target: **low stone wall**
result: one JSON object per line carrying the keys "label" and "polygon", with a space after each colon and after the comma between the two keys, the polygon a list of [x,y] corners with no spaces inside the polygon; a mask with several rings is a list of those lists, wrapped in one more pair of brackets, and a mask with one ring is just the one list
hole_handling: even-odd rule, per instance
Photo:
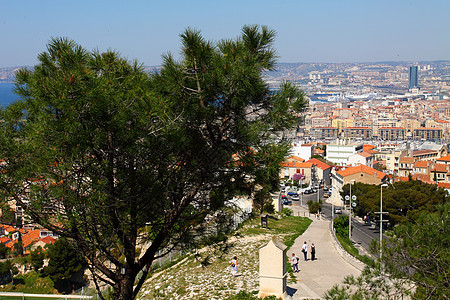
{"label": "low stone wall", "polygon": [[365,264],[363,263],[359,260],[351,255],[342,247],[337,238],[335,234],[334,229],[332,226],[333,222],[330,222],[330,230],[329,230],[334,247],[341,257],[349,263],[356,268],[361,271],[365,268]]}

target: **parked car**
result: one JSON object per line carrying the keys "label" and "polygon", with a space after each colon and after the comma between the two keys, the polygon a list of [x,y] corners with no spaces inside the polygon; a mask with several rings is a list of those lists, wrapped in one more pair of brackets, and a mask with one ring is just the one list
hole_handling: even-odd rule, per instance
{"label": "parked car", "polygon": [[291,196],[297,195],[298,197],[298,193],[295,191],[290,191],[289,190],[288,195]]}
{"label": "parked car", "polygon": [[283,205],[288,205],[292,204],[292,201],[288,199],[284,199],[283,201]]}
{"label": "parked car", "polygon": [[342,209],[338,208],[335,208],[335,214],[342,214]]}
{"label": "parked car", "polygon": [[281,195],[281,199],[283,200],[287,200],[289,198],[285,195]]}
{"label": "parked car", "polygon": [[323,193],[323,198],[327,198],[331,196],[327,193],[325,193],[324,195]]}
{"label": "parked car", "polygon": [[312,190],[310,189],[305,189],[304,192],[304,194],[311,194],[312,192]]}
{"label": "parked car", "polygon": [[297,193],[297,195],[294,195],[290,198],[294,201],[299,201],[300,199],[298,195]]}
{"label": "parked car", "polygon": [[323,191],[328,191],[328,187],[324,186],[323,189]]}

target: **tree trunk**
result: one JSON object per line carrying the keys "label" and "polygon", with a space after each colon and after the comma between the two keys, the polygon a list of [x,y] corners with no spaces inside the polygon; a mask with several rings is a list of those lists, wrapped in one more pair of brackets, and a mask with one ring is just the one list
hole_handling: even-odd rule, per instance
{"label": "tree trunk", "polygon": [[134,276],[128,272],[124,276],[121,281],[115,283],[114,288],[113,299],[116,300],[132,300],[133,298],[133,289],[135,276]]}

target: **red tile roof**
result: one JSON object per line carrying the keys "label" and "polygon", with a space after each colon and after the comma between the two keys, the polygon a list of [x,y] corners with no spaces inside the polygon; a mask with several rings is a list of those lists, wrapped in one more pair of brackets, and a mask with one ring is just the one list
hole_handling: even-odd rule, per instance
{"label": "red tile roof", "polygon": [[450,155],[447,155],[447,156],[437,159],[437,161],[450,161]]}
{"label": "red tile roof", "polygon": [[446,173],[448,172],[447,165],[445,164],[435,164],[434,168],[430,171],[433,172]]}
{"label": "red tile roof", "polygon": [[446,189],[450,189],[450,183],[440,182],[438,183],[438,187],[441,187]]}
{"label": "red tile roof", "polygon": [[323,170],[325,170],[330,168],[332,167],[327,164],[315,158],[314,158],[312,159],[311,159],[305,162],[307,163],[311,163],[317,165],[317,167]]}
{"label": "red tile roof", "polygon": [[283,167],[294,168],[311,168],[313,164],[312,163],[308,163],[304,162],[305,163],[295,162],[285,162],[281,163],[282,168]]}
{"label": "red tile roof", "polygon": [[411,157],[404,157],[400,159],[400,163],[406,163],[411,164],[415,163],[415,158]]}
{"label": "red tile roof", "polygon": [[346,168],[345,170],[338,171],[337,173],[343,177],[344,177],[358,173],[362,173],[361,172],[371,175],[375,175],[380,179],[382,179],[387,176],[386,175],[385,173],[378,171],[370,167],[364,165],[360,165],[358,166]]}
{"label": "red tile roof", "polygon": [[438,152],[434,150],[430,150],[426,149],[428,150],[417,150],[413,151],[413,156],[415,156],[427,154],[437,153]]}
{"label": "red tile roof", "polygon": [[50,236],[47,236],[38,240],[41,241],[47,244],[53,244],[56,240],[56,239]]}
{"label": "red tile roof", "polygon": [[433,162],[427,161],[417,161],[414,165],[413,167],[416,168],[428,168],[432,163]]}
{"label": "red tile roof", "polygon": [[365,151],[374,149],[375,147],[376,149],[376,146],[367,144],[364,144],[363,146],[363,150]]}
{"label": "red tile roof", "polygon": [[22,234],[22,238],[23,246],[24,248],[28,246],[34,242],[40,239],[40,230],[38,229],[36,229],[34,230],[23,235]]}

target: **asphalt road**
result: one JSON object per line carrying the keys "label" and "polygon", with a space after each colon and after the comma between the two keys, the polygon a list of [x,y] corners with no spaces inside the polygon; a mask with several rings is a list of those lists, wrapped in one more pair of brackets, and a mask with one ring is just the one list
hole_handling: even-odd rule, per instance
{"label": "asphalt road", "polygon": [[[368,224],[364,224],[364,222],[358,218],[352,218],[352,239],[354,242],[356,247],[361,249],[361,254],[365,254],[369,253],[371,241],[374,239],[379,241],[379,231],[378,227],[375,229],[374,223]],[[331,219],[332,213],[332,207],[330,203],[324,202],[328,199],[323,199],[322,197],[324,193],[322,189],[319,192],[319,196],[323,201],[323,206],[322,213],[327,219]],[[302,203],[304,207],[309,200],[317,201],[317,193],[311,194],[303,194],[303,201],[293,201],[293,205],[299,205]],[[343,215],[348,215],[348,210],[343,210]],[[336,217],[339,215],[335,215],[335,219]]]}

